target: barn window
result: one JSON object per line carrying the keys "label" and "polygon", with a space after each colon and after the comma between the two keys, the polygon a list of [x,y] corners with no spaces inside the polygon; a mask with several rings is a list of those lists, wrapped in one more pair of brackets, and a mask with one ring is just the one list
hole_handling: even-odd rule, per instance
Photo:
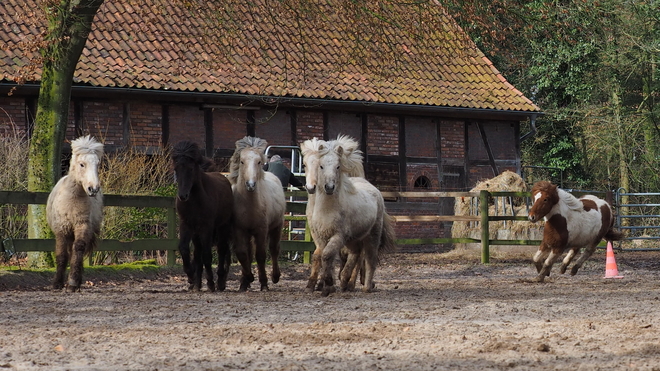
{"label": "barn window", "polygon": [[414,188],[428,189],[431,185],[431,181],[425,176],[420,176],[414,180]]}

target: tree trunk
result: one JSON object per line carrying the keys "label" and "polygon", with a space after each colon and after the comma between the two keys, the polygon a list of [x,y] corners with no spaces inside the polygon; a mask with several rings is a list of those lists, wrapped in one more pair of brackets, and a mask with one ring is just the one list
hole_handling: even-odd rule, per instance
{"label": "tree trunk", "polygon": [[[28,191],[50,191],[61,175],[61,154],[67,126],[70,101],[70,95],[74,71],[88,37],[94,17],[103,0],[52,0],[45,3],[45,12],[48,23],[48,30],[45,37],[47,44],[41,51],[43,63],[39,96],[33,134],[30,141],[28,172]],[[30,238],[47,238],[52,235],[46,222],[44,205],[30,205],[28,212],[28,234]],[[30,256],[30,265],[38,265],[46,261],[43,254],[36,253]]]}

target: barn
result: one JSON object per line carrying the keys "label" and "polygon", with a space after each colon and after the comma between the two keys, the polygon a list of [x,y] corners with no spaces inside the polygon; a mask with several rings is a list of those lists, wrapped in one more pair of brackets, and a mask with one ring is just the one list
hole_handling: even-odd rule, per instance
{"label": "barn", "polygon": [[[88,133],[102,138],[109,152],[130,147],[158,155],[164,147],[185,139],[195,141],[221,164],[231,155],[236,140],[246,135],[263,137],[272,145],[286,148],[313,137],[332,139],[340,133],[352,135],[361,142],[368,179],[383,191],[427,190],[458,191],[470,189],[478,181],[508,170],[520,173],[520,141],[532,133],[541,109],[510,84],[437,2],[388,3],[376,2],[360,7],[338,0],[321,2],[219,1],[208,2],[151,0],[105,1],[98,13],[75,74],[67,139]],[[33,13],[40,2],[36,0],[4,0],[0,5],[0,134],[18,131],[30,134],[38,96],[39,69],[30,50],[44,26]],[[446,227],[436,223],[398,231],[400,236],[441,236]],[[400,213],[415,213],[419,209],[400,200],[392,209]],[[430,207],[441,212],[451,210],[451,205],[440,203]]]}

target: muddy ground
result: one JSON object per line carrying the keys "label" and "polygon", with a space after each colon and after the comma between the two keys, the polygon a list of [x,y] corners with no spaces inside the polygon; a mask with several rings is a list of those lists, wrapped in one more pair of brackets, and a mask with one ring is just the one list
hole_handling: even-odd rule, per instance
{"label": "muddy ground", "polygon": [[284,268],[283,279],[268,292],[238,293],[236,275],[232,273],[227,292],[193,293],[185,291],[187,284],[178,270],[163,270],[156,274],[127,277],[88,277],[81,293],[67,294],[46,289],[50,277],[24,272],[3,273],[0,277],[0,369],[21,370],[471,370],[660,370],[660,254],[644,252],[623,252],[615,255],[622,279],[605,279],[605,253],[597,252],[576,276],[557,275],[557,265],[545,284],[529,283],[535,272],[528,259],[496,260],[489,265],[481,265],[476,258],[457,258],[447,254],[399,254],[388,256],[377,272],[377,292],[369,294],[358,292],[332,294],[329,298],[303,292],[309,266],[295,263]]}

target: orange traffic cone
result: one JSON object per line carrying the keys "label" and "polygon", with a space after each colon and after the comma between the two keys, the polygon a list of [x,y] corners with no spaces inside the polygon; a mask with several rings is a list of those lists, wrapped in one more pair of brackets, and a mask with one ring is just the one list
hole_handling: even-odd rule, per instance
{"label": "orange traffic cone", "polygon": [[612,244],[609,240],[607,243],[606,264],[606,273],[604,278],[622,278],[624,277],[619,275],[617,266],[614,255]]}

